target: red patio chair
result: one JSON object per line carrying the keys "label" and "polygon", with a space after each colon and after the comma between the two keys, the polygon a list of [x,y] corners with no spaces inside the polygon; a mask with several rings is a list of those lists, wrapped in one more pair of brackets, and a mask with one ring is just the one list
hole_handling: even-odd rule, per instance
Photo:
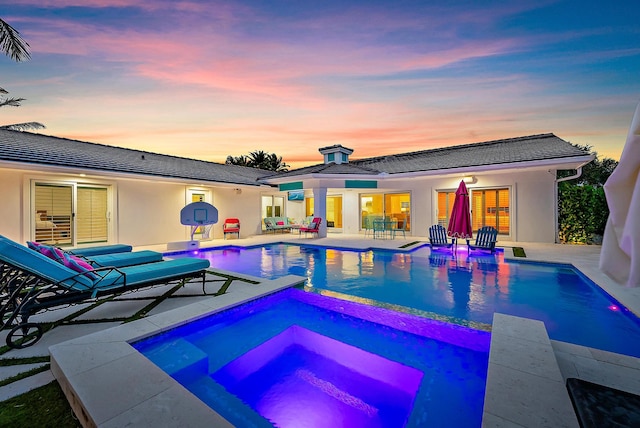
{"label": "red patio chair", "polygon": [[240,223],[239,219],[235,218],[226,218],[223,224],[223,227],[224,239],[226,239],[227,234],[236,234],[239,239]]}
{"label": "red patio chair", "polygon": [[316,234],[316,236],[318,235],[319,231],[319,229],[322,219],[318,217],[314,217],[312,221],[308,226],[302,227],[299,229],[299,233],[300,233],[304,232],[305,234],[310,233]]}

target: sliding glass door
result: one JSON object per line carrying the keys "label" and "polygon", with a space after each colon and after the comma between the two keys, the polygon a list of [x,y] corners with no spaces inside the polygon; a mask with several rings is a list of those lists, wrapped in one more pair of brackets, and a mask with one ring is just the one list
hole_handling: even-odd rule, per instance
{"label": "sliding glass door", "polygon": [[390,220],[395,222],[397,228],[404,228],[409,232],[411,227],[410,214],[410,208],[411,198],[409,193],[383,193],[379,194],[360,194],[361,218],[361,229],[366,230],[372,218],[383,218],[388,217]]}
{"label": "sliding glass door", "polygon": [[[477,232],[482,226],[490,226],[495,227],[500,235],[510,235],[510,192],[509,188],[488,189],[479,189],[475,188],[470,190],[470,205],[473,233]],[[455,190],[438,192],[438,204],[437,213],[438,223],[446,228],[448,225],[455,198]]]}
{"label": "sliding glass door", "polygon": [[108,198],[108,186],[91,186],[74,183],[34,182],[32,187],[33,195],[34,219],[31,236],[34,241],[62,246],[70,246],[79,244],[107,242],[109,237]]}
{"label": "sliding glass door", "polygon": [[78,244],[99,243],[108,241],[107,195],[107,189],[102,187],[77,187],[77,207],[75,221],[75,229],[76,239]]}
{"label": "sliding glass door", "polygon": [[35,218],[34,227],[32,235],[34,241],[64,246],[73,244],[74,239],[72,234],[73,202],[74,186],[70,184],[40,183],[36,183],[34,187],[34,212]]}

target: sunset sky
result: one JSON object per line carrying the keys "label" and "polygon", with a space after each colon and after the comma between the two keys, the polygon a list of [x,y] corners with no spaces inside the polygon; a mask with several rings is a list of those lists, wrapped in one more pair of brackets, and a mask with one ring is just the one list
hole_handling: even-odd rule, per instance
{"label": "sunset sky", "polygon": [[619,159],[640,93],[640,0],[600,1],[420,1],[188,0],[0,0],[0,17],[17,29],[30,45],[32,60],[16,64],[8,57],[0,57],[0,85],[13,97],[27,98],[20,108],[0,108],[0,125],[38,120],[46,126],[44,134],[224,163],[227,155],[240,156],[258,149],[276,153],[294,168],[321,162],[320,147],[338,144],[354,149],[352,159],[550,132],[572,143],[590,145],[602,157]]}

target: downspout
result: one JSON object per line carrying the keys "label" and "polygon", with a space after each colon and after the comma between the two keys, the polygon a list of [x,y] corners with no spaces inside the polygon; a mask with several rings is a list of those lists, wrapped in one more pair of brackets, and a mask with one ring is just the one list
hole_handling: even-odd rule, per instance
{"label": "downspout", "polygon": [[[558,183],[578,178],[582,175],[582,169],[583,165],[576,168],[576,174],[567,177],[559,178],[554,179],[555,185],[554,183],[555,193],[554,197],[555,215],[555,243],[558,244],[559,242],[559,228],[558,213],[559,209],[558,204]],[[555,174],[557,177],[557,172]]]}

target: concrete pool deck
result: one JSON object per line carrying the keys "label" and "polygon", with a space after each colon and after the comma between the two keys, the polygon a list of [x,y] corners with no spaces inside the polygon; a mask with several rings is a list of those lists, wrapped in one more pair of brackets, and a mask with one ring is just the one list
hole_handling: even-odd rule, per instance
{"label": "concrete pool deck", "polygon": [[[124,325],[116,320],[98,325],[86,324],[59,327],[48,333],[34,347],[6,352],[1,358],[18,358],[51,354],[51,370],[67,394],[78,416],[90,426],[120,426],[126,422],[141,425],[179,426],[188,421],[189,426],[224,426],[224,422],[212,411],[134,350],[126,342],[250,299],[297,283],[302,278],[290,276],[273,281],[263,281],[258,285],[234,283],[223,296],[212,297],[202,296],[177,299],[144,318]],[[576,377],[640,395],[640,359],[633,358],[549,340],[541,322],[497,315],[494,322],[483,426],[578,426],[563,381],[568,377]],[[527,260],[571,263],[635,313],[640,314],[640,290],[621,287],[598,271],[599,247],[517,243],[526,250]],[[371,247],[399,250],[399,246],[416,241],[427,241],[424,237],[390,240],[375,240],[356,235],[333,235],[320,239],[306,239],[297,235],[282,234],[259,236],[228,241],[218,240],[210,242],[208,246],[240,245],[247,246],[277,241],[362,249]],[[109,310],[102,308],[102,318],[109,318],[109,311],[130,311],[135,302],[124,300],[120,303],[112,302]],[[50,372],[40,373],[38,380],[30,379],[36,386],[54,379]],[[12,394],[4,388],[11,387],[14,393],[21,389],[11,384],[0,389],[0,400]],[[505,248],[505,258],[512,258],[510,249]],[[164,251],[164,247],[144,247]],[[117,392],[119,388],[128,394]],[[499,242],[506,247],[509,243]]]}

